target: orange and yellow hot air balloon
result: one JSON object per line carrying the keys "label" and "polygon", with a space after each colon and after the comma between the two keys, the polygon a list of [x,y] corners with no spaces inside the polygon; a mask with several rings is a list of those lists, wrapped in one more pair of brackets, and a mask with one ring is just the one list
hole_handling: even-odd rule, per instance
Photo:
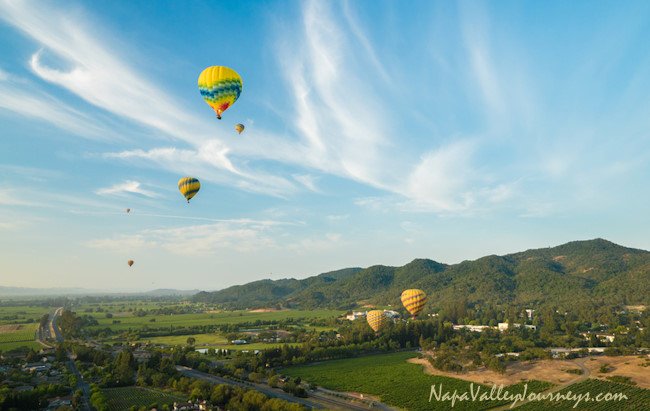
{"label": "orange and yellow hot air balloon", "polygon": [[127,263],[130,267],[134,264],[134,261],[132,260],[128,260]]}
{"label": "orange and yellow hot air balloon", "polygon": [[239,123],[234,126],[235,130],[240,134],[244,131],[245,127],[243,124]]}
{"label": "orange and yellow hot air balloon", "polygon": [[382,310],[372,310],[367,312],[366,317],[368,323],[371,328],[377,333],[386,323],[387,318]]}
{"label": "orange and yellow hot air balloon", "polygon": [[415,318],[419,312],[423,309],[427,299],[426,293],[422,290],[418,289],[408,289],[403,291],[401,295],[401,301],[404,306],[411,315]]}
{"label": "orange and yellow hot air balloon", "polygon": [[242,79],[236,71],[224,66],[212,66],[203,70],[198,79],[198,85],[200,93],[206,102],[215,112],[218,119],[221,119],[221,115],[238,99],[242,91],[243,85]]}

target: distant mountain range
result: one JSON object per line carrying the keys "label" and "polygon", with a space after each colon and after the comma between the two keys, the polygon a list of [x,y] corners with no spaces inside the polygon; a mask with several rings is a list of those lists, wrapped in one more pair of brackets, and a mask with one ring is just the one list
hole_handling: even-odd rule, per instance
{"label": "distant mountain range", "polygon": [[419,288],[425,290],[429,296],[428,310],[436,309],[460,300],[479,306],[547,306],[588,310],[594,307],[633,304],[650,305],[650,252],[621,246],[602,239],[585,241],[576,241],[555,247],[530,250],[502,256],[492,255],[451,265],[425,259],[417,259],[401,267],[377,265],[366,268],[348,268],[302,279],[261,280],[212,292],[201,292],[193,297],[194,301],[211,303],[226,308],[290,307],[313,308],[321,307],[350,308],[371,304],[401,306],[399,299],[402,289]]}
{"label": "distant mountain range", "polygon": [[102,295],[107,295],[152,296],[156,297],[163,296],[191,296],[200,291],[198,290],[159,289],[143,292],[128,292],[110,291],[94,289],[76,288],[36,288],[8,287],[0,286],[0,297],[40,297],[71,296]]}

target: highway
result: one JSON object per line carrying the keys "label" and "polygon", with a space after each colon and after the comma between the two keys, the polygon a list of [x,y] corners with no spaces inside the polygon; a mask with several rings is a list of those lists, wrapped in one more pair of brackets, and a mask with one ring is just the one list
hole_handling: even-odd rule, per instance
{"label": "highway", "polygon": [[183,366],[177,366],[176,369],[186,376],[205,380],[217,384],[225,384],[234,385],[249,389],[253,389],[262,393],[270,397],[280,398],[289,402],[298,403],[312,409],[343,410],[367,410],[371,409],[386,410],[392,410],[394,409],[380,403],[374,403],[373,408],[363,403],[356,402],[351,402],[341,398],[330,396],[323,392],[308,392],[309,398],[304,398],[296,397],[279,389],[272,388],[267,385],[233,380],[205,373]]}
{"label": "highway", "polygon": [[[81,390],[83,394],[81,398],[81,403],[79,408],[84,411],[91,411],[92,409],[89,404],[90,392],[89,386],[83,379],[74,362],[71,358],[72,353],[68,352],[68,357],[70,358],[66,363],[69,369],[77,378],[77,389]],[[59,307],[50,317],[49,331],[57,343],[64,343],[64,338],[57,324],[57,318],[61,316],[63,311],[63,307]]]}

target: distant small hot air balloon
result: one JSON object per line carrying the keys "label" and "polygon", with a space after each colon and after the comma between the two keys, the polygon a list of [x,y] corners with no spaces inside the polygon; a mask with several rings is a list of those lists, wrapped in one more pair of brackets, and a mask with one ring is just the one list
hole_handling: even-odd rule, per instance
{"label": "distant small hot air balloon", "polygon": [[401,300],[403,305],[409,312],[415,318],[419,312],[423,309],[427,299],[426,293],[419,289],[406,289],[401,295]]}
{"label": "distant small hot air balloon", "polygon": [[240,134],[244,131],[245,127],[243,124],[239,123],[235,125],[235,130]]}
{"label": "distant small hot air balloon", "polygon": [[126,213],[130,213],[131,209],[130,208],[126,208]]}
{"label": "distant small hot air balloon", "polygon": [[382,310],[372,310],[367,312],[366,317],[368,323],[371,328],[377,333],[386,323],[387,318]]}
{"label": "distant small hot air balloon", "polygon": [[237,100],[241,93],[243,86],[242,80],[238,73],[228,67],[222,66],[212,66],[203,70],[198,79],[198,86],[201,94],[208,105],[214,109],[218,119],[221,119],[221,114],[231,106]]}
{"label": "distant small hot air balloon", "polygon": [[178,187],[180,192],[186,199],[188,203],[196,194],[200,188],[200,184],[199,180],[193,177],[182,177],[178,182]]}
{"label": "distant small hot air balloon", "polygon": [[134,261],[132,260],[128,260],[127,264],[130,266],[132,266],[134,263]]}

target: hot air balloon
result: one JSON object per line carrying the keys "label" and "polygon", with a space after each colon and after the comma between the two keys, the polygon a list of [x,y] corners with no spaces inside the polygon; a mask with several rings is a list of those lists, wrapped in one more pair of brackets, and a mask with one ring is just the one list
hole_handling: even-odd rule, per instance
{"label": "hot air balloon", "polygon": [[366,317],[368,323],[371,328],[376,332],[377,332],[385,325],[387,318],[382,310],[372,310],[367,312]]}
{"label": "hot air balloon", "polygon": [[235,125],[235,130],[240,134],[244,131],[245,127],[243,124],[240,123]]}
{"label": "hot air balloon", "polygon": [[404,306],[415,319],[416,315],[423,309],[426,302],[427,297],[425,292],[419,289],[406,289],[401,295],[401,301]]}
{"label": "hot air balloon", "polygon": [[221,114],[231,106],[237,100],[241,93],[243,85],[242,80],[238,73],[228,67],[222,66],[212,66],[203,70],[198,79],[198,86],[201,94],[208,105],[214,109],[218,119],[221,119]]}
{"label": "hot air balloon", "polygon": [[128,260],[127,264],[130,266],[132,266],[134,263],[134,261],[132,260]]}
{"label": "hot air balloon", "polygon": [[127,208],[126,211],[126,213],[130,213],[131,209],[129,208]]}
{"label": "hot air balloon", "polygon": [[196,194],[200,188],[200,184],[199,180],[193,177],[182,177],[178,182],[178,187],[180,192],[186,199],[188,203]]}

